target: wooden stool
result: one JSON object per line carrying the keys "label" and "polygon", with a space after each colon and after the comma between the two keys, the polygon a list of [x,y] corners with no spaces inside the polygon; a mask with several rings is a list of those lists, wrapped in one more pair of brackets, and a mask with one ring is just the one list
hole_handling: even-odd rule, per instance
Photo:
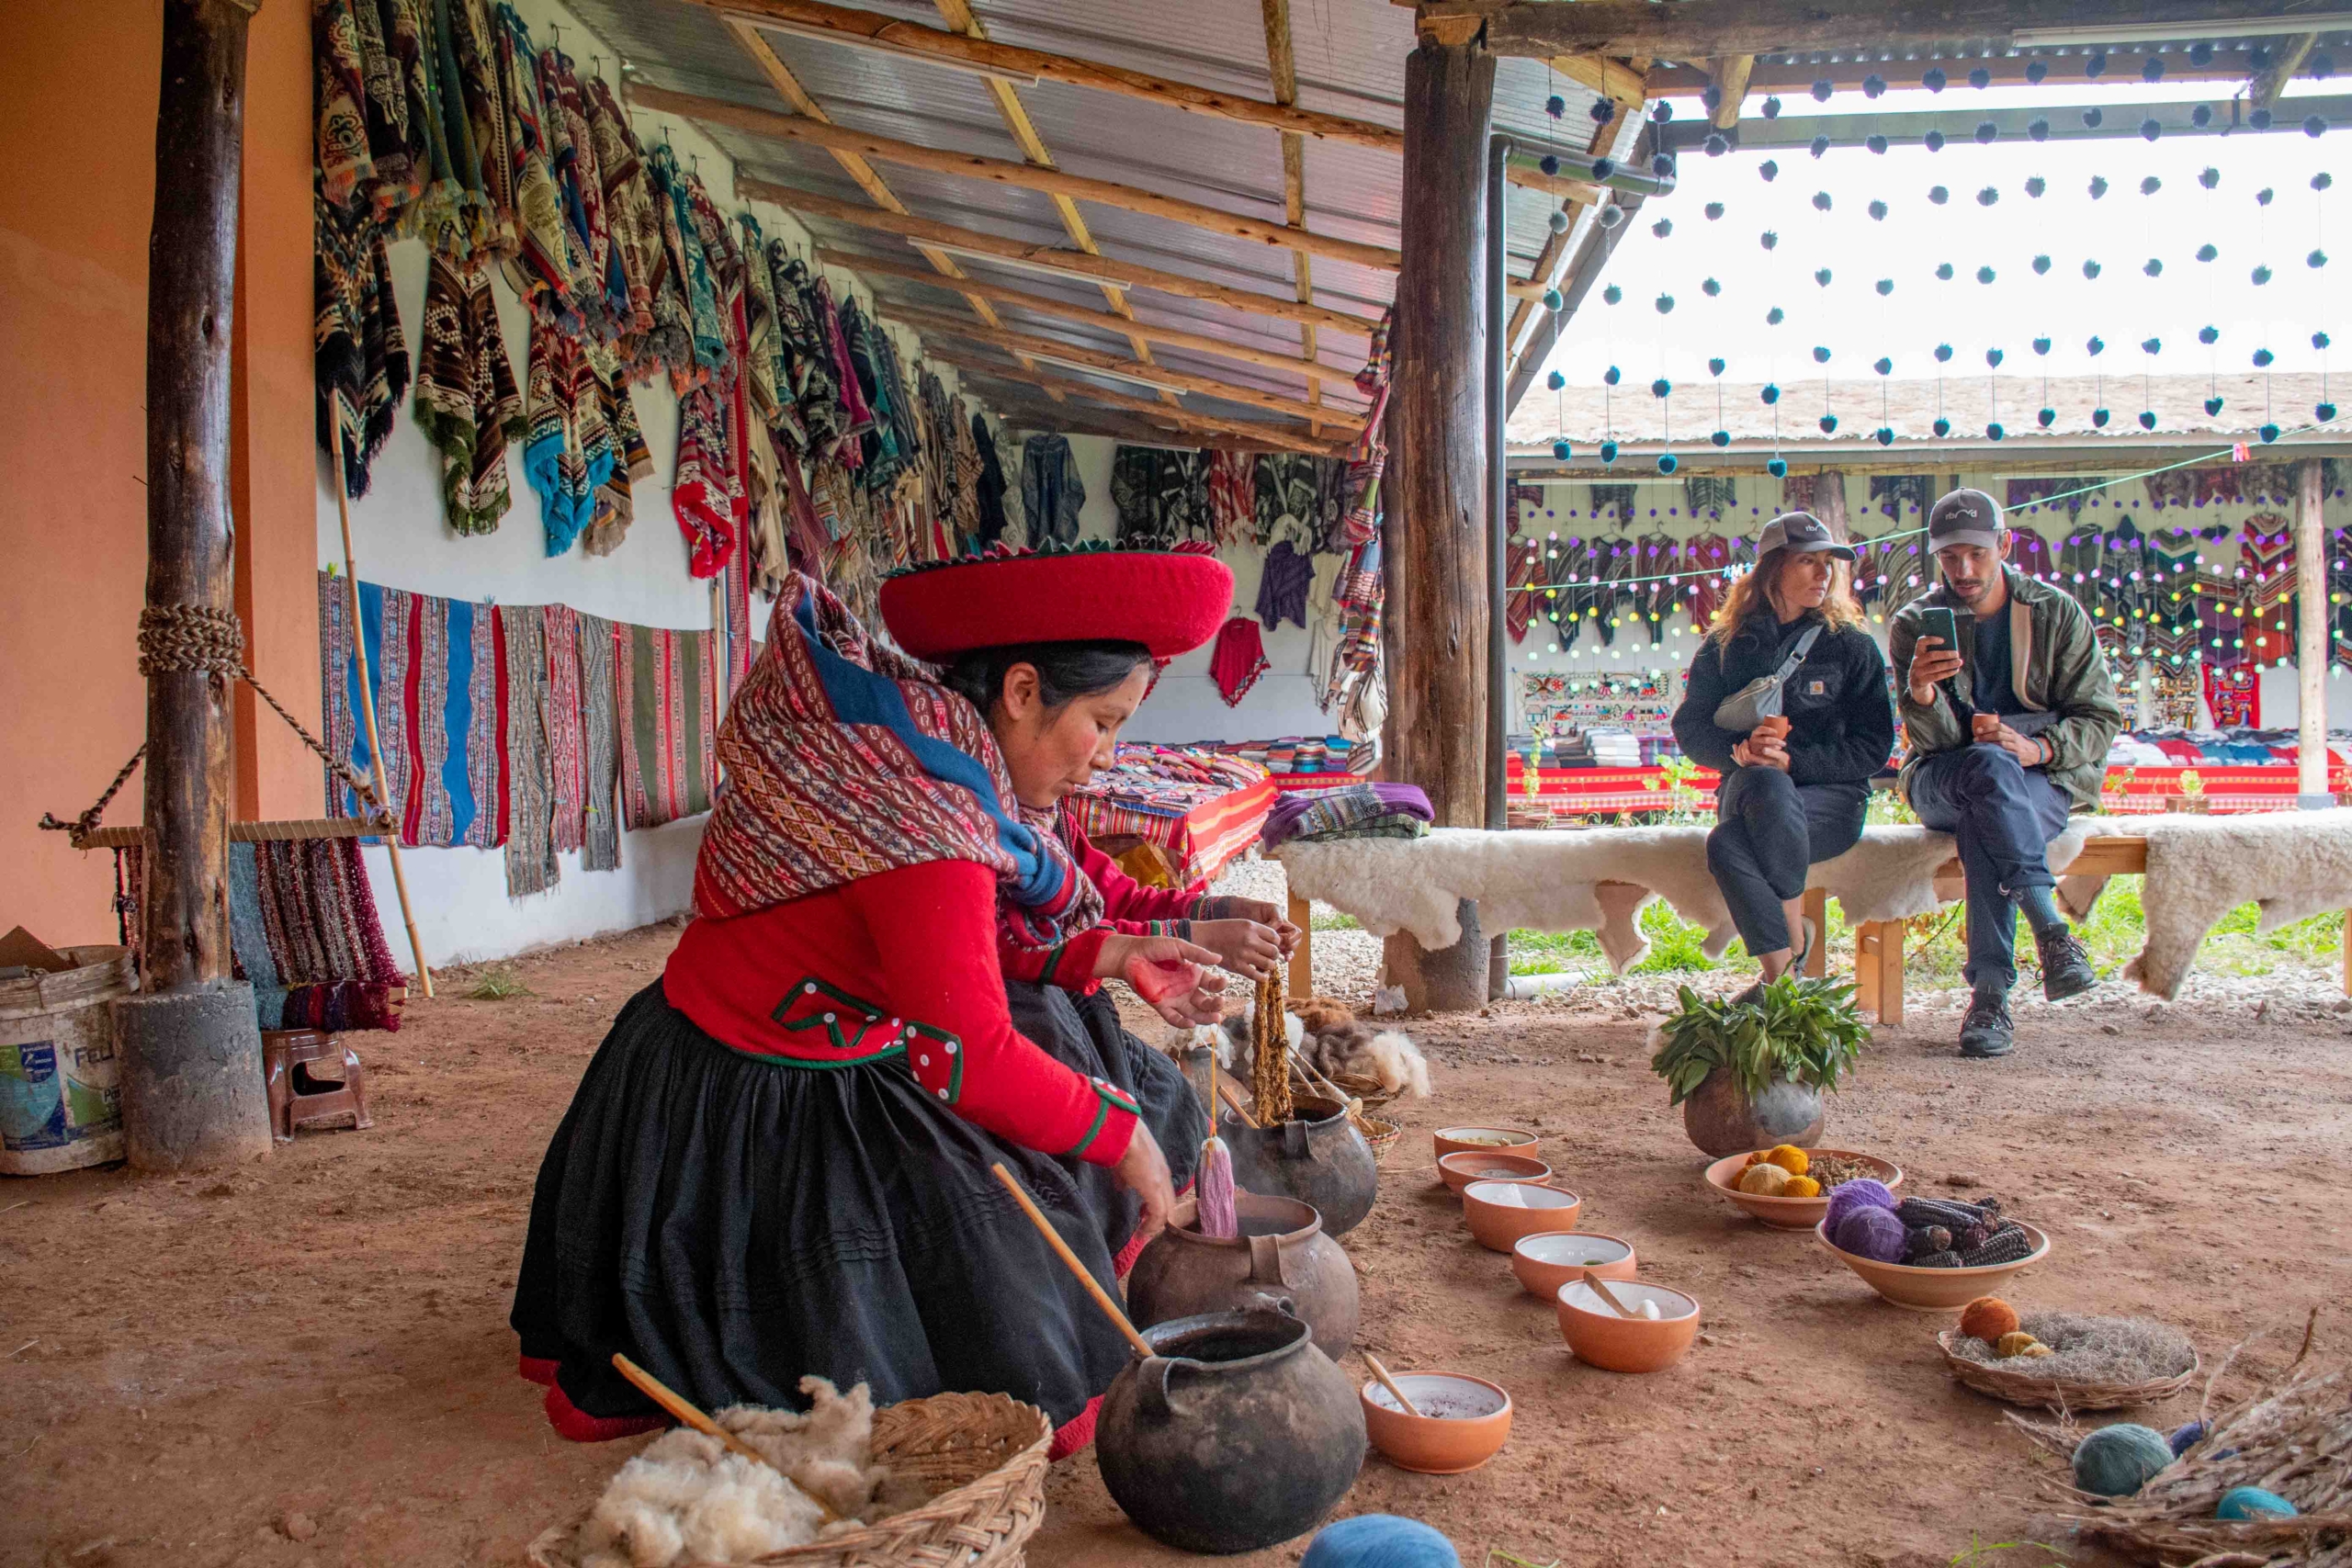
{"label": "wooden stool", "polygon": [[[296,1126],[351,1115],[355,1129],[368,1129],[373,1123],[367,1109],[365,1070],[357,1055],[335,1034],[305,1029],[262,1032],[262,1050],[268,1107],[275,1140],[291,1143]],[[313,1077],[308,1064],[341,1060],[342,1081]]]}

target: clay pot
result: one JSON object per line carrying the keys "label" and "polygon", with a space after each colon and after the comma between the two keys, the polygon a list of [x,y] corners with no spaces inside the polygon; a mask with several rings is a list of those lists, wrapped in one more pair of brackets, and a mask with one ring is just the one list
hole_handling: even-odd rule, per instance
{"label": "clay pot", "polygon": [[1822,1091],[1782,1079],[1772,1080],[1762,1095],[1750,1100],[1733,1075],[1719,1068],[1711,1073],[1681,1105],[1687,1136],[1702,1152],[1716,1157],[1785,1144],[1808,1149],[1815,1145],[1823,1133],[1825,1117]]}
{"label": "clay pot", "polygon": [[1102,1400],[1096,1433],[1097,1455],[1105,1487],[1125,1513],[1146,1534],[1182,1551],[1223,1555],[1254,1551],[1294,1539],[1316,1528],[1347,1493],[1362,1465],[1367,1443],[1364,1417],[1352,1382],[1313,1344],[1305,1322],[1270,1310],[1183,1317],[1140,1330],[1157,1353],[1124,1367]]}
{"label": "clay pot", "polygon": [[1441,1159],[1447,1155],[1463,1152],[1513,1156],[1532,1158],[1540,1157],[1537,1134],[1523,1129],[1464,1125],[1438,1129],[1432,1135],[1435,1153]]}
{"label": "clay pot", "polygon": [[1423,1414],[1417,1416],[1399,1408],[1393,1394],[1376,1382],[1365,1382],[1359,1392],[1371,1444],[1399,1468],[1424,1473],[1453,1474],[1476,1469],[1502,1447],[1510,1428],[1514,1406],[1507,1392],[1497,1384],[1461,1373],[1397,1373],[1395,1380]]}
{"label": "clay pot", "polygon": [[1340,1245],[1322,1234],[1320,1217],[1304,1201],[1243,1191],[1236,1199],[1238,1237],[1214,1239],[1199,1233],[1195,1199],[1180,1201],[1166,1229],[1146,1247],[1132,1269],[1126,1287],[1130,1316],[1139,1326],[1216,1312],[1269,1308],[1288,1312],[1308,1323],[1315,1346],[1335,1360],[1347,1353],[1359,1321],[1359,1286],[1353,1269]]}
{"label": "clay pot", "polygon": [[1218,1131],[1231,1150],[1237,1186],[1252,1193],[1294,1198],[1312,1206],[1320,1216],[1326,1235],[1341,1236],[1368,1216],[1377,1194],[1377,1168],[1372,1149],[1339,1102],[1301,1097],[1295,1100],[1293,1120],[1276,1128],[1251,1128],[1228,1111],[1221,1117]]}
{"label": "clay pot", "polygon": [[1487,1179],[1542,1182],[1550,1179],[1552,1169],[1541,1160],[1528,1156],[1487,1153],[1481,1151],[1463,1151],[1442,1156],[1438,1163],[1442,1180],[1448,1189],[1457,1193],[1473,1180]]}
{"label": "clay pot", "polygon": [[1510,1181],[1480,1180],[1470,1183],[1462,1192],[1465,1223],[1475,1241],[1490,1250],[1508,1254],[1521,1236],[1544,1232],[1573,1232],[1577,1227],[1582,1203],[1578,1195],[1542,1184]]}
{"label": "clay pot", "polygon": [[1702,1312],[1697,1299],[1663,1287],[1636,1281],[1611,1282],[1609,1288],[1617,1300],[1637,1314],[1645,1300],[1657,1304],[1659,1319],[1621,1317],[1581,1280],[1561,1287],[1556,1295],[1556,1316],[1563,1337],[1579,1360],[1606,1370],[1634,1374],[1660,1371],[1679,1359],[1696,1337]]}
{"label": "clay pot", "polygon": [[1529,1292],[1553,1302],[1561,1287],[1581,1278],[1586,1268],[1607,1280],[1632,1280],[1637,1277],[1637,1256],[1631,1242],[1596,1233],[1547,1232],[1522,1235],[1512,1247],[1510,1268]]}

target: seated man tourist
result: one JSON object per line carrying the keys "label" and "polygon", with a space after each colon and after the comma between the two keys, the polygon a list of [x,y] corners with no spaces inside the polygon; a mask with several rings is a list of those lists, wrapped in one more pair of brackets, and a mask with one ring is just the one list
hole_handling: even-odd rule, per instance
{"label": "seated man tourist", "polygon": [[[1693,661],[1672,728],[1685,755],[1721,773],[1717,825],[1707,838],[1708,863],[1749,953],[1758,960],[1766,982],[1801,964],[1822,934],[1801,918],[1808,865],[1840,854],[1860,840],[1871,779],[1892,753],[1894,727],[1883,658],[1849,592],[1854,551],[1809,513],[1792,513],[1770,521],[1758,537],[1757,568],[1734,584]],[[1780,712],[1770,717],[1754,712],[1753,683],[1778,680]]]}
{"label": "seated man tourist", "polygon": [[[1943,582],[1897,613],[1890,628],[1890,649],[1908,750],[1900,785],[1923,825],[1954,834],[1966,881],[1968,959],[1964,973],[1974,993],[1959,1038],[1963,1056],[2003,1056],[2013,1047],[2013,1028],[2006,997],[2015,982],[2016,912],[2021,908],[2035,935],[2045,998],[2053,1001],[2078,994],[2097,983],[2087,953],[2057,908],[2045,846],[2064,831],[2069,813],[2098,807],[2109,750],[2124,719],[2088,615],[2065,591],[2020,575],[2007,565],[2011,542],[1998,503],[1979,490],[1956,490],[1931,509],[1928,538]],[[1944,624],[1950,613],[1951,643],[1925,628]]]}

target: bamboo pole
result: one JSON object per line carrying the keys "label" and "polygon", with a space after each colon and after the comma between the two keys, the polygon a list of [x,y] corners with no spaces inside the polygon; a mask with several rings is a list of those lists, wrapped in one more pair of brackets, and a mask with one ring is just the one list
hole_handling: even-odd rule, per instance
{"label": "bamboo pole", "polygon": [[1152,1346],[1138,1332],[1117,1303],[1108,1294],[1005,1166],[1000,1162],[992,1165],[993,1174],[1019,1205],[1056,1255],[1080,1282],[1107,1319],[1142,1357],[1149,1358],[1157,1354]]}
{"label": "bamboo pole", "polygon": [[[335,410],[329,411],[331,462],[345,560],[354,646],[358,668],[363,713],[368,739],[372,774],[379,802],[388,813],[391,809],[379,730],[376,704],[365,639],[345,474],[342,424]],[[383,834],[398,899],[423,994],[428,1000],[435,997],[434,981],[423,953],[421,939],[412,908],[396,829]]]}

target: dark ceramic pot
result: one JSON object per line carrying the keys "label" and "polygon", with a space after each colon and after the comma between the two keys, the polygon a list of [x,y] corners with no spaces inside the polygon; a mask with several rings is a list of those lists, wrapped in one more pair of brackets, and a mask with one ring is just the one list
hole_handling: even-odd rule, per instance
{"label": "dark ceramic pot", "polygon": [[1704,1153],[1717,1157],[1785,1144],[1809,1148],[1822,1136],[1826,1118],[1822,1091],[1782,1079],[1772,1080],[1762,1094],[1752,1099],[1742,1090],[1735,1076],[1718,1067],[1682,1103],[1686,1134]]}
{"label": "dark ceramic pot", "polygon": [[1140,1330],[1157,1353],[1124,1367],[1102,1400],[1095,1438],[1100,1470],[1111,1496],[1146,1534],[1182,1551],[1222,1555],[1255,1551],[1297,1538],[1317,1526],[1349,1492],[1364,1459],[1367,1434],[1357,1393],[1348,1378],[1313,1343],[1306,1323],[1286,1314],[1262,1310],[1183,1317]]}
{"label": "dark ceramic pot", "polygon": [[1140,1326],[1215,1312],[1271,1308],[1288,1311],[1307,1322],[1315,1346],[1335,1360],[1347,1353],[1359,1321],[1359,1286],[1353,1269],[1340,1245],[1322,1234],[1320,1218],[1312,1207],[1297,1200],[1242,1192],[1236,1196],[1239,1236],[1220,1240],[1199,1234],[1195,1199],[1180,1202],[1168,1225],[1137,1258],[1126,1284],[1130,1317]]}
{"label": "dark ceramic pot", "polygon": [[1218,1131],[1232,1151],[1237,1186],[1250,1193],[1291,1197],[1310,1205],[1320,1215],[1325,1235],[1341,1236],[1368,1216],[1376,1196],[1377,1168],[1374,1153],[1340,1103],[1302,1097],[1295,1100],[1293,1120],[1274,1128],[1250,1128],[1228,1110],[1221,1116]]}

